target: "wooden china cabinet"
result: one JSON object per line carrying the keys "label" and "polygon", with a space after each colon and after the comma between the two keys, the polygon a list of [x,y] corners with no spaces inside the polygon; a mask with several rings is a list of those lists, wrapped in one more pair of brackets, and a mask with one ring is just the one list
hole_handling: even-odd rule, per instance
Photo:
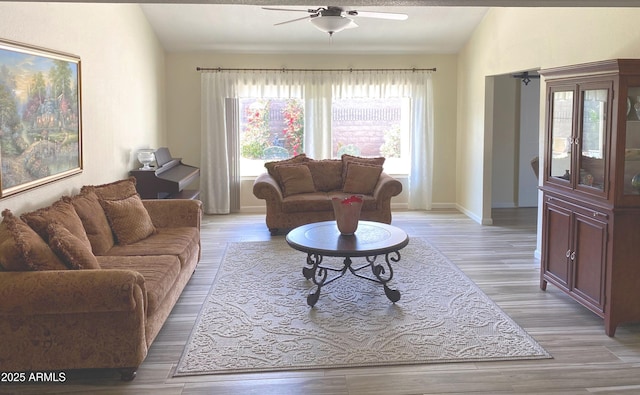
{"label": "wooden china cabinet", "polygon": [[604,318],[605,334],[614,336],[617,326],[624,322],[640,321],[640,60],[619,59],[543,70],[539,72],[545,79],[547,88],[546,127],[542,183],[543,201],[541,275],[541,288],[545,290],[548,282],[554,284],[584,306]]}

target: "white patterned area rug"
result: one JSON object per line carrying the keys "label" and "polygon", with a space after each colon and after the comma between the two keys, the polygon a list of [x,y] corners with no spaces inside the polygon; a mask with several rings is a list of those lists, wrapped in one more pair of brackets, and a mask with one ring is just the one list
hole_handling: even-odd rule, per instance
{"label": "white patterned area rug", "polygon": [[[307,254],[292,249],[283,241],[229,243],[223,261],[173,376],[366,366],[552,358],[541,346],[508,316],[447,258],[425,240],[412,238],[409,245],[400,251],[402,260],[393,264],[394,276],[388,287],[401,291],[401,299],[393,305],[386,297],[382,285],[356,277],[348,272],[341,278],[323,287],[317,304],[312,309],[306,302],[308,293],[316,287],[302,276]],[[342,258],[325,258],[322,264],[341,266]],[[353,258],[356,267],[365,258]]]}

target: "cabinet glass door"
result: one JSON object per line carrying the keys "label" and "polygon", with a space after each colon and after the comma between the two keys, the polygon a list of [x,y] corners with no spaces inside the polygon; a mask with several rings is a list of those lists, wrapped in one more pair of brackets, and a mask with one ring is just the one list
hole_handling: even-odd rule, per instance
{"label": "cabinet glass door", "polygon": [[625,195],[640,195],[640,87],[628,87],[628,95],[626,105],[627,116],[626,121],[625,153],[624,158],[624,177],[623,182]]}
{"label": "cabinet glass door", "polygon": [[555,91],[552,95],[551,109],[550,142],[551,146],[550,167],[550,177],[558,179],[570,180],[571,159],[573,140],[572,136],[573,130],[574,91]]}
{"label": "cabinet glass door", "polygon": [[605,159],[606,137],[608,118],[608,103],[609,89],[593,89],[582,91],[582,116],[579,140],[575,143],[580,147],[578,163],[579,173],[577,181],[579,185],[586,186],[600,190],[604,190],[605,178]]}

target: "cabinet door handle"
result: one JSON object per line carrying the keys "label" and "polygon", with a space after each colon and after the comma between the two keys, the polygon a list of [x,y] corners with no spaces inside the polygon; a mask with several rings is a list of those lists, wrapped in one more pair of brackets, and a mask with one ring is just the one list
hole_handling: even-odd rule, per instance
{"label": "cabinet door handle", "polygon": [[577,145],[579,145],[579,139],[577,138],[574,139],[574,144]]}
{"label": "cabinet door handle", "polygon": [[571,250],[567,250],[566,254],[566,258],[569,258],[571,254]]}
{"label": "cabinet door handle", "polygon": [[573,262],[575,260],[576,254],[574,250],[571,254],[570,258]]}

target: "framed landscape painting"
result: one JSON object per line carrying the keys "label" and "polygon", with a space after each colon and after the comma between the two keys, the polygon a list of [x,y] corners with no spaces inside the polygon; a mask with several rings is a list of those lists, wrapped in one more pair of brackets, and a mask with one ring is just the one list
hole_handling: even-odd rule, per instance
{"label": "framed landscape painting", "polygon": [[28,189],[64,178],[82,172],[82,137],[80,73],[80,59],[76,56],[17,43],[0,40],[0,197],[5,197]]}

